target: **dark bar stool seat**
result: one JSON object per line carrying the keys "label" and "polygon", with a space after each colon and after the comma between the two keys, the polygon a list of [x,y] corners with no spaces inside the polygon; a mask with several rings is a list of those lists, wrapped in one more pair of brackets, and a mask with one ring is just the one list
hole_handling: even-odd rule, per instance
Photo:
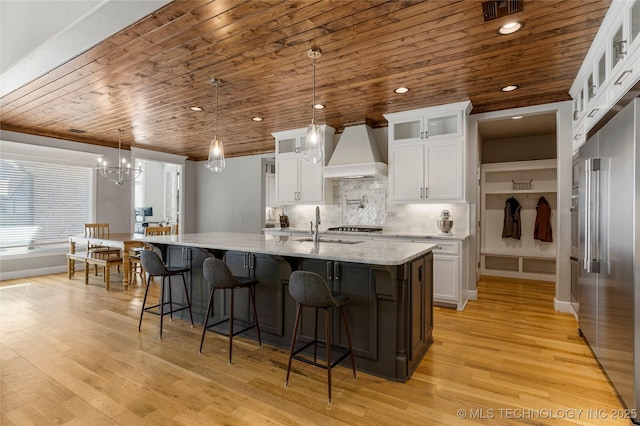
{"label": "dark bar stool seat", "polygon": [[[289,293],[297,303],[297,312],[292,339],[285,384],[287,388],[291,369],[292,358],[327,370],[328,394],[328,402],[331,403],[331,369],[350,355],[354,379],[356,378],[355,363],[346,315],[345,305],[351,301],[349,296],[331,291],[322,277],[316,273],[305,271],[294,271],[291,275],[289,281]],[[298,330],[304,306],[315,308],[314,339],[295,351]],[[330,340],[331,332],[330,310],[339,309],[345,328],[348,346],[332,344]],[[317,332],[318,309],[323,309],[325,314],[325,341],[318,339]],[[325,346],[326,364],[317,363],[317,345]],[[314,344],[313,361],[298,354],[306,349]],[[332,349],[343,353],[341,356],[332,363],[331,354]]]}
{"label": "dark bar stool seat", "polygon": [[[255,285],[260,281],[250,278],[233,276],[226,263],[219,259],[215,258],[206,258],[203,264],[203,274],[207,282],[212,286],[207,310],[204,321],[202,335],[199,352],[202,353],[203,346],[205,335],[207,330],[229,337],[229,364],[232,364],[232,350],[233,336],[244,332],[255,327],[257,331],[257,335],[260,347],[262,347],[260,331],[255,304]],[[244,328],[234,331],[234,321],[241,321],[234,318],[234,293],[236,289],[241,289],[246,288],[249,292],[253,315],[253,322],[247,323],[243,321]],[[231,289],[230,308],[230,313],[229,318],[218,321],[212,324],[207,324],[210,315],[213,316],[213,311],[214,297],[216,289]],[[226,322],[230,323],[228,332],[215,327]]]}
{"label": "dark bar stool seat", "polygon": [[[140,253],[140,260],[143,270],[149,274],[145,291],[141,312],[139,326],[140,331],[144,312],[160,316],[160,338],[162,338],[163,326],[163,317],[168,314],[173,320],[173,313],[188,309],[192,327],[193,321],[191,305],[189,298],[184,273],[191,270],[187,267],[178,267],[166,266],[158,254],[151,250],[142,250]],[[181,276],[186,299],[186,305],[173,303],[171,293],[171,283],[170,276]],[[148,294],[154,276],[162,276],[160,303],[155,305],[145,307]],[[165,300],[165,287],[167,287],[168,293],[168,301]],[[169,309],[165,310],[165,305],[169,305]],[[168,283],[168,286],[164,285]]]}

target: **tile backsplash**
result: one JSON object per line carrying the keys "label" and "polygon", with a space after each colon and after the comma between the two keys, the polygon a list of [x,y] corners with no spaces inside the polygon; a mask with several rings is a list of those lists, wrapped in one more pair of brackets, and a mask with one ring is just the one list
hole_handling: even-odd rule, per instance
{"label": "tile backsplash", "polygon": [[[346,179],[334,181],[334,203],[320,205],[321,215],[321,229],[343,225],[356,225],[381,226],[388,231],[416,233],[438,233],[436,222],[440,217],[441,212],[444,208],[449,211],[454,222],[453,233],[468,233],[469,205],[464,203],[412,204],[399,204],[387,202],[387,178],[382,178],[370,179]],[[309,224],[315,217],[315,205],[286,206],[283,211],[289,216],[290,226],[294,228],[308,228]]]}

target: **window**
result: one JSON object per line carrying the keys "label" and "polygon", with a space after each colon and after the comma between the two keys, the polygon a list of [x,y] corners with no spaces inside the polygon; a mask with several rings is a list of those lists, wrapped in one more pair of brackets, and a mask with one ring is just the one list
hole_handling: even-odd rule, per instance
{"label": "window", "polygon": [[92,222],[93,214],[94,171],[93,167],[48,162],[40,158],[30,158],[23,156],[13,157],[4,153],[0,163],[0,255],[12,253],[27,253],[36,249],[60,247],[68,247],[68,236],[84,233],[84,223]]}

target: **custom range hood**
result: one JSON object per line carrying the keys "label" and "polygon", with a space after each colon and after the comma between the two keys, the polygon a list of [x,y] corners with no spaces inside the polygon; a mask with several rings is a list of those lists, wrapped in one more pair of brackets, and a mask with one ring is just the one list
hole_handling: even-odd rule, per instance
{"label": "custom range hood", "polygon": [[388,167],[384,162],[372,128],[366,124],[348,125],[344,130],[327,165],[324,168],[324,178],[357,178],[386,176]]}

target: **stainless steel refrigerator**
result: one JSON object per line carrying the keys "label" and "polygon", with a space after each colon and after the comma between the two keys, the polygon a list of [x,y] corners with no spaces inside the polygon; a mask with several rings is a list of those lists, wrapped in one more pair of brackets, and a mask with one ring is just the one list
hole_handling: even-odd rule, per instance
{"label": "stainless steel refrigerator", "polygon": [[[640,174],[638,166],[640,162],[640,100],[636,97],[610,120],[579,149],[577,168],[579,175],[578,195],[579,239],[579,273],[578,277],[579,305],[578,317],[580,330],[628,410],[640,410],[640,246],[638,235],[640,228]],[[637,414],[634,422],[640,422]]]}

